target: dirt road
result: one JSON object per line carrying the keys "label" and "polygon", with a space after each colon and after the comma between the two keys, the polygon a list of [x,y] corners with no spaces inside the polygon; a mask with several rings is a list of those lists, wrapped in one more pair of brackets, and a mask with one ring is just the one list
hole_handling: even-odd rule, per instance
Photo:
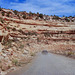
{"label": "dirt road", "polygon": [[46,54],[38,53],[35,58],[28,66],[29,67],[24,67],[21,69],[14,72],[12,72],[6,75],[75,75],[75,59],[68,58],[64,56],[53,54],[49,53],[45,55]]}

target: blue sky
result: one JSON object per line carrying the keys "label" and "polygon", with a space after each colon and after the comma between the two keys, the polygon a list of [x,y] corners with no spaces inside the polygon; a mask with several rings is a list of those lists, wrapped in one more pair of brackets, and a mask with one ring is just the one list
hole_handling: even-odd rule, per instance
{"label": "blue sky", "polygon": [[75,14],[75,0],[0,0],[0,6],[4,8],[17,10],[20,11],[25,11],[29,12],[30,11],[34,13],[38,12],[41,13],[48,15],[54,15],[54,14],[59,16],[63,16],[63,15],[67,16],[71,16],[69,15],[74,16]]}

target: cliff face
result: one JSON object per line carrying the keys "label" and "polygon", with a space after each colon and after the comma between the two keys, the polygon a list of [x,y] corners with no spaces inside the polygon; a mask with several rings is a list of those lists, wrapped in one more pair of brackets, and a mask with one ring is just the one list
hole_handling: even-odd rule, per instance
{"label": "cliff face", "polygon": [[[25,63],[29,62],[30,59],[34,56],[36,52],[46,49],[51,52],[55,53],[64,54],[69,56],[73,56],[74,58],[75,54],[75,22],[71,22],[67,23],[69,22],[52,21],[47,21],[41,20],[43,21],[28,19],[24,19],[14,18],[17,16],[10,18],[12,17],[0,16],[0,69],[1,73],[3,71],[9,70],[11,68],[12,71],[13,67],[18,66],[24,65],[21,63]],[[5,11],[6,14],[9,11]],[[10,15],[12,13],[11,11]]]}

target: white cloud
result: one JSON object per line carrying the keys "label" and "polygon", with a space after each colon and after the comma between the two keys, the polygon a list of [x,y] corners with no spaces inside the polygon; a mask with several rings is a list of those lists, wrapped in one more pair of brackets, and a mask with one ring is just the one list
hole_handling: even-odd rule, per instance
{"label": "white cloud", "polygon": [[[47,14],[50,15],[48,14],[52,15],[50,14],[54,15],[52,14],[61,15],[68,15],[66,14],[70,15],[71,13],[71,15],[75,13],[75,4],[74,6],[66,4],[67,3],[70,1],[75,1],[73,0],[26,0],[26,1],[22,3],[18,3],[14,2],[16,3],[11,2],[9,6],[10,9],[15,9],[21,11],[25,11],[29,12],[30,11],[35,12],[39,12],[45,14]],[[18,1],[19,0],[17,0],[17,1]]]}

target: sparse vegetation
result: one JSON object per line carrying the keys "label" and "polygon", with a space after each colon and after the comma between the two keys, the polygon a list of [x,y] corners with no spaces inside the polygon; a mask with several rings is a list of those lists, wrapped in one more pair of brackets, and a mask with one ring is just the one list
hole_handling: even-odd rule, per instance
{"label": "sparse vegetation", "polygon": [[68,52],[67,56],[68,55],[69,56],[74,55],[74,52]]}
{"label": "sparse vegetation", "polygon": [[[46,15],[44,14],[44,15],[41,13],[39,14],[39,12],[36,13],[34,13],[30,11],[28,14],[26,11],[22,11],[22,12],[20,12],[16,10],[13,10],[11,9],[11,11],[13,11],[15,15],[17,15],[17,16],[15,16],[15,18],[17,18],[20,19],[23,18],[23,19],[33,19],[34,15],[36,18],[35,18],[36,20],[43,20],[46,21],[46,20],[50,20],[50,18],[49,18],[50,16],[49,15]],[[64,20],[61,17],[55,15],[53,16],[52,14],[51,16],[53,20],[59,20],[63,22],[67,21],[66,22],[70,22],[71,21],[71,22],[74,22],[75,20],[74,18],[75,18],[75,16],[69,16],[69,17],[65,17],[65,16],[63,16]],[[8,12],[6,13],[7,15],[5,15],[5,12],[4,11],[2,11],[3,8],[0,7],[0,11],[2,11],[2,16],[4,16],[4,15],[8,17],[14,17],[14,16],[12,16],[12,13],[11,12]],[[39,18],[39,17],[41,17]],[[10,14],[11,14],[11,15]],[[41,18],[41,19],[40,19]]]}
{"label": "sparse vegetation", "polygon": [[17,59],[13,59],[12,62],[16,67],[18,64],[18,60]]}
{"label": "sparse vegetation", "polygon": [[59,16],[54,15],[53,18],[53,19],[58,20],[60,19]]}
{"label": "sparse vegetation", "polygon": [[37,33],[35,32],[29,32],[25,35],[33,35],[37,36]]}
{"label": "sparse vegetation", "polygon": [[40,40],[41,39],[37,38],[37,42],[40,42]]}
{"label": "sparse vegetation", "polygon": [[70,21],[67,17],[65,18],[66,22],[70,22]]}
{"label": "sparse vegetation", "polygon": [[10,28],[11,27],[7,27],[8,31]]}
{"label": "sparse vegetation", "polygon": [[5,12],[2,12],[2,16],[6,15],[5,14]]}
{"label": "sparse vegetation", "polygon": [[17,15],[18,11],[16,10],[12,11],[16,14],[14,15]]}
{"label": "sparse vegetation", "polygon": [[10,16],[8,12],[6,16],[9,17]]}
{"label": "sparse vegetation", "polygon": [[0,11],[2,11],[2,8],[0,6]]}
{"label": "sparse vegetation", "polygon": [[20,48],[23,49],[24,47],[24,45],[20,45],[19,49]]}
{"label": "sparse vegetation", "polygon": [[4,23],[3,19],[1,17],[0,19],[1,23]]}
{"label": "sparse vegetation", "polygon": [[29,15],[30,16],[32,16],[32,12],[30,10]]}
{"label": "sparse vegetation", "polygon": [[26,15],[23,15],[23,19],[26,19]]}
{"label": "sparse vegetation", "polygon": [[16,31],[16,28],[11,29],[14,31]]}
{"label": "sparse vegetation", "polygon": [[30,55],[33,56],[36,54],[33,52],[31,52]]}
{"label": "sparse vegetation", "polygon": [[[31,59],[35,54],[35,53],[45,49],[47,49],[51,51],[55,51],[53,52],[56,53],[68,56],[75,56],[74,50],[75,48],[75,30],[71,25],[75,26],[74,25],[73,21],[72,24],[71,22],[69,23],[65,22],[65,17],[61,17],[63,18],[56,16],[50,16],[37,13],[37,14],[30,12],[30,16],[29,17],[29,13],[21,11],[22,12],[19,12],[15,10],[13,14],[13,10],[5,9],[2,8],[2,12],[1,10],[0,13],[4,16],[0,16],[0,34],[1,32],[0,39],[0,43],[1,41],[0,45],[3,47],[1,51],[0,49],[0,55],[2,59],[0,61],[0,68],[1,72],[3,70],[5,70],[5,66],[7,66],[9,68],[14,66],[15,67],[20,66],[22,62],[23,63],[24,63]],[[11,12],[9,14],[7,18],[6,16],[9,11]],[[74,21],[74,18],[72,16],[71,19],[68,17],[67,18],[71,20],[73,18]],[[51,19],[54,17],[54,19],[55,20]],[[2,68],[2,66],[4,66],[4,68]],[[61,21],[64,20],[64,22]],[[37,21],[36,19],[37,17]],[[3,65],[1,65],[2,63]],[[2,69],[1,71],[1,67]],[[45,19],[47,20],[44,20]],[[24,61],[25,59],[25,62]]]}
{"label": "sparse vegetation", "polygon": [[10,49],[12,41],[13,40],[8,40],[7,42],[4,38],[3,43],[3,45],[8,46]]}
{"label": "sparse vegetation", "polygon": [[39,14],[39,17],[42,18],[43,18],[43,14]]}
{"label": "sparse vegetation", "polygon": [[17,15],[20,20],[20,15],[19,14]]}

